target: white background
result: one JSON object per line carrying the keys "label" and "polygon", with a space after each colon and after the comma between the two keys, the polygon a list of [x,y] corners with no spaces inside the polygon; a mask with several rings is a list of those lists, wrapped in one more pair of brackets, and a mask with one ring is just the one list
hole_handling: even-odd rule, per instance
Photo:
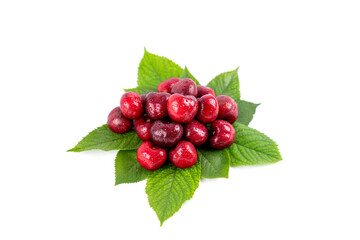
{"label": "white background", "polygon": [[[358,1],[207,1],[24,1],[5,1],[0,2],[0,101],[1,107],[0,142],[0,239],[261,239],[360,239],[360,197],[359,193],[360,173],[359,140],[360,18]],[[186,202],[178,213],[160,227],[156,215],[148,205],[144,190],[145,182],[114,187],[114,159],[116,152],[101,152],[65,153],[91,130],[105,123],[109,111],[118,104],[123,88],[136,87],[137,69],[145,46],[149,52],[170,58],[181,66],[186,66],[204,85],[219,73],[240,67],[239,71],[242,99],[261,104],[250,126],[265,133],[277,142],[284,160],[273,165],[231,168],[229,179],[203,180],[191,201]]]}

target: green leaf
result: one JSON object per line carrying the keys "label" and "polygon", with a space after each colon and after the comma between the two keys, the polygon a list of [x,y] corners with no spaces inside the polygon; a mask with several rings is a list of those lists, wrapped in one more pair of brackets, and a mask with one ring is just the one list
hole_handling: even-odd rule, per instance
{"label": "green leaf", "polygon": [[129,92],[130,91],[135,92],[139,94],[146,94],[150,92],[155,92],[158,90],[156,89],[154,90],[153,88],[143,87],[139,87],[139,86],[135,88],[124,89],[125,92]]}
{"label": "green leaf", "polygon": [[[148,94],[146,93],[157,91],[157,86],[155,90],[154,86],[150,87],[139,86],[135,88],[124,89],[125,93],[126,92],[132,91],[135,92],[139,94]],[[193,76],[188,70],[186,67],[185,68],[182,73],[180,77],[181,78],[189,78],[193,80],[197,85],[201,85],[200,84]],[[166,80],[165,78],[164,80]]]}
{"label": "green leaf", "polygon": [[239,123],[235,122],[233,125],[235,129],[236,135],[234,144],[229,147],[231,158],[231,166],[246,165],[251,165],[269,163],[274,163],[279,161],[282,159],[280,154],[276,143],[264,134],[256,130]]}
{"label": "green leaf", "polygon": [[112,150],[130,150],[137,149],[140,145],[142,141],[138,138],[137,134],[133,131],[127,132],[129,133],[120,134],[112,132],[108,127],[106,123],[104,125],[96,129],[91,132],[86,136],[73,148],[67,151],[79,152],[96,149],[107,151]]}
{"label": "green leaf", "polygon": [[152,90],[150,91],[156,92],[158,85],[163,81],[171,77],[180,77],[184,70],[180,66],[168,59],[164,57],[158,56],[150,53],[145,50],[145,52],[138,69],[138,80],[137,82],[139,87],[147,88]]}
{"label": "green leaf", "polygon": [[184,79],[185,78],[189,78],[193,80],[197,85],[201,85],[200,84],[196,79],[189,71],[185,65],[185,68],[180,77],[180,78]]}
{"label": "green leaf", "polygon": [[218,150],[210,149],[203,149],[199,148],[197,149],[198,157],[198,161],[201,161],[201,177],[206,178],[228,178],[228,174],[230,165],[230,159],[229,154],[227,149]]}
{"label": "green leaf", "polygon": [[207,86],[211,88],[215,91],[216,95],[227,95],[233,98],[236,102],[240,101],[239,81],[238,74],[238,68],[232,71],[223,73],[217,76],[208,83]]}
{"label": "green leaf", "polygon": [[150,172],[150,171],[142,167],[137,160],[137,155],[136,157],[137,151],[135,150],[119,150],[115,159],[115,185],[117,185],[123,183],[133,183],[141,181],[147,178],[147,176]]}
{"label": "green leaf", "polygon": [[256,111],[256,108],[261,104],[256,104],[242,100],[241,100],[237,102],[238,108],[238,117],[236,121],[243,124],[248,125],[250,125],[249,124],[253,118],[254,115]]}
{"label": "green leaf", "polygon": [[169,218],[177,212],[185,201],[191,199],[195,191],[199,185],[201,168],[201,164],[198,160],[195,165],[186,169],[181,169],[176,167],[171,164],[168,164],[161,168],[150,173],[147,180],[146,188],[146,192],[148,196],[149,205],[154,209],[160,221],[160,226]]}
{"label": "green leaf", "polygon": [[256,104],[242,100],[240,100],[239,82],[238,73],[238,69],[233,70],[235,71],[226,72],[219,75],[209,82],[207,86],[211,88],[215,91],[216,95],[227,95],[233,98],[236,102],[238,106],[238,117],[237,122],[247,125],[251,122],[255,113],[256,109],[259,104]]}
{"label": "green leaf", "polygon": [[[188,173],[189,172],[193,179],[195,185],[194,186],[193,193],[192,193],[193,195],[195,191],[199,186],[199,185],[201,174],[201,161],[196,160],[198,161],[192,167],[188,168],[187,169]],[[190,196],[189,200],[191,198]]]}

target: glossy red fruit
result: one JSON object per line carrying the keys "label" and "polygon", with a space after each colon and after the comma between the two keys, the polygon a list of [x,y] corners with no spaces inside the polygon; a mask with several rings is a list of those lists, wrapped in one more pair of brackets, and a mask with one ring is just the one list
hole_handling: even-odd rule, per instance
{"label": "glossy red fruit", "polygon": [[198,94],[197,97],[205,96],[203,95],[209,94],[214,95],[212,96],[216,97],[216,95],[213,89],[210,88],[205,86],[199,85],[198,84],[197,89]]}
{"label": "glossy red fruit", "polygon": [[160,147],[168,147],[166,148],[174,147],[181,139],[183,135],[183,128],[181,124],[173,122],[167,122],[163,120],[157,120],[152,124],[151,131],[151,139],[153,143]]}
{"label": "glossy red fruit", "polygon": [[169,153],[169,158],[170,160],[173,164],[174,165],[179,168],[188,168],[192,166],[196,163],[197,159],[197,152],[194,146],[191,142],[183,140],[179,142],[175,148],[170,150]]}
{"label": "glossy red fruit", "polygon": [[235,130],[233,126],[228,122],[224,120],[217,120],[211,124],[210,131],[211,135],[210,140],[210,146],[215,149],[221,149],[226,148],[230,146],[234,143],[235,137]]}
{"label": "glossy red fruit", "polygon": [[151,119],[155,120],[165,118],[167,115],[167,101],[171,94],[163,92],[159,93],[155,92],[151,92],[147,94],[147,95],[145,103],[145,109],[147,114]]}
{"label": "glossy red fruit", "polygon": [[197,97],[197,88],[196,84],[192,79],[186,78],[185,78],[176,83],[172,88],[171,91],[172,94],[176,93],[184,95],[191,95],[195,97]]}
{"label": "glossy red fruit", "polygon": [[166,151],[164,149],[154,146],[153,142],[147,141],[141,144],[137,151],[137,159],[140,165],[144,168],[148,170],[153,171],[161,167],[164,163],[166,161],[167,155]]}
{"label": "glossy red fruit", "polygon": [[146,94],[142,94],[140,95],[143,106],[145,106],[145,101],[147,96],[147,92]]}
{"label": "glossy red fruit", "polygon": [[192,121],[184,126],[184,133],[185,139],[189,141],[195,146],[201,146],[201,145],[205,144],[208,138],[208,131],[205,125],[195,120],[192,120]]}
{"label": "glossy red fruit", "polygon": [[201,122],[205,124],[210,123],[216,120],[217,117],[219,112],[219,108],[218,103],[216,99],[213,95],[209,94],[207,94],[197,99],[199,100],[198,101],[198,112],[196,118]]}
{"label": "glossy red fruit", "polygon": [[122,95],[120,102],[120,107],[122,114],[126,117],[130,119],[135,119],[141,117],[143,114],[144,108],[140,95],[134,92],[127,92]]}
{"label": "glossy red fruit", "polygon": [[164,81],[158,85],[157,92],[162,92],[171,93],[171,89],[176,83],[180,81],[180,78],[178,78],[172,77],[174,78],[170,78]]}
{"label": "glossy red fruit", "polygon": [[238,116],[238,107],[236,102],[230,97],[226,95],[220,95],[215,99],[217,99],[219,107],[219,113],[217,118],[226,120],[231,123],[231,124],[235,122]]}
{"label": "glossy red fruit", "polygon": [[107,121],[107,124],[110,130],[116,133],[125,133],[130,131],[133,125],[133,121],[123,116],[122,111],[121,113],[120,107],[116,107],[109,113]]}
{"label": "glossy red fruit", "polygon": [[191,121],[195,116],[197,112],[198,108],[198,104],[197,100],[194,96],[188,95],[186,96],[178,94],[172,94],[168,100],[167,104],[167,108],[168,114],[172,120],[182,123],[187,123]]}
{"label": "glossy red fruit", "polygon": [[134,127],[135,131],[140,139],[144,141],[150,141],[151,139],[151,134],[150,130],[152,125],[152,122],[150,118],[146,115],[145,116],[140,118],[136,119],[134,123]]}

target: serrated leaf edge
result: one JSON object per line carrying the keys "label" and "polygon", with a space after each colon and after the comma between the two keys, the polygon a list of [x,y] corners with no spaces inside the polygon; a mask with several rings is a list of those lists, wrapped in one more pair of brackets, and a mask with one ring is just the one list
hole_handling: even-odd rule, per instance
{"label": "serrated leaf edge", "polygon": [[[273,159],[275,161],[258,163],[240,164],[233,164],[233,162],[231,160],[230,163],[231,167],[241,166],[252,165],[256,165],[269,164],[278,162],[282,160],[282,157],[277,143],[272,139],[262,132],[255,129],[247,126],[247,125],[236,122],[232,125],[239,125],[242,127],[246,127],[244,129],[248,128],[250,130],[255,131],[261,135],[259,136],[261,136],[271,141],[272,142],[267,144],[273,144],[274,148],[274,150],[277,154],[277,156],[272,156],[267,153],[268,152],[257,151],[260,153],[264,155],[268,156],[269,159]],[[253,149],[243,145],[239,145],[243,148],[250,149],[248,150],[257,152]],[[229,147],[229,152],[231,152],[231,150]],[[236,126],[234,126],[235,129]],[[249,135],[244,135],[247,136]],[[257,140],[252,140],[255,141]]]}

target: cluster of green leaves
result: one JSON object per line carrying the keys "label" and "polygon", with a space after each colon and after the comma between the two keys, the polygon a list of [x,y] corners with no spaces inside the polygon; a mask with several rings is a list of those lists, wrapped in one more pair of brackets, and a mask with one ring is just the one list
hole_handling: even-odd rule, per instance
{"label": "cluster of green leaves", "polygon": [[[250,102],[245,101],[240,98],[238,70],[235,70],[219,74],[206,85],[215,91],[216,95],[227,95],[231,97],[237,102],[239,111],[238,119],[233,125],[236,132],[236,138],[234,144],[228,148],[221,150],[202,148],[197,148],[198,160],[194,166],[186,169],[177,168],[169,163],[155,171],[149,171],[141,167],[136,158],[136,152],[141,142],[134,131],[123,134],[113,133],[106,124],[92,131],[73,148],[68,151],[78,152],[96,149],[107,151],[112,150],[119,150],[115,159],[115,185],[126,183],[134,183],[147,179],[146,188],[149,203],[156,213],[161,224],[179,210],[183,203],[191,198],[198,187],[201,178],[227,178],[230,166],[263,164],[264,163],[273,163],[282,159],[275,142],[262,133],[247,126],[252,119],[258,105]],[[141,94],[151,92],[156,92],[158,84],[171,77],[190,78],[199,83],[186,67],[184,69],[169,59],[149,53],[145,50],[144,56],[141,61],[138,70],[138,87],[130,89],[123,89],[127,91],[133,91]]]}

